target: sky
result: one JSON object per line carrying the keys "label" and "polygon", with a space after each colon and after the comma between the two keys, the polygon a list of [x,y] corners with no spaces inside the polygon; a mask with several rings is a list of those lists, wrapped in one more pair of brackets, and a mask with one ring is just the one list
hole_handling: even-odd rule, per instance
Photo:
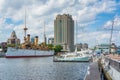
{"label": "sky", "polygon": [[92,46],[100,44],[107,44],[111,43],[109,42],[112,25],[113,22],[113,26],[114,30],[113,33],[112,42],[117,43],[115,44],[120,45],[120,0],[0,0],[0,42],[6,42],[9,37],[10,39],[10,36],[13,30],[15,30],[17,37],[20,38],[21,42],[23,42],[23,39],[24,33],[23,29],[25,25],[24,20],[25,22],[25,8],[26,10],[26,23],[27,29],[28,27],[27,33],[31,35],[31,37],[37,36],[39,37],[39,41],[40,43],[43,42],[44,26],[45,23],[45,29],[47,38],[54,37],[54,21],[56,17],[56,15],[61,14],[68,14],[72,15],[73,20],[75,20],[75,24],[77,21],[77,26],[75,26],[75,35],[77,32],[77,37],[75,37],[75,43],[88,43],[90,47],[91,46]]}

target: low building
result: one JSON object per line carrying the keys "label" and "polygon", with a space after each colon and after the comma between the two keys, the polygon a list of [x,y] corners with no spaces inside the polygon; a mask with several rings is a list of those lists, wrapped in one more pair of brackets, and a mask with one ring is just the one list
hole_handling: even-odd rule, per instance
{"label": "low building", "polygon": [[96,46],[96,49],[102,50],[102,52],[109,53],[116,53],[117,51],[117,45],[116,47],[115,43],[110,44],[112,45],[108,44],[101,44]]}
{"label": "low building", "polygon": [[114,42],[113,44],[112,42],[111,46],[111,50],[109,51],[113,54],[115,54],[117,51],[117,47]]}
{"label": "low building", "polygon": [[82,46],[83,49],[88,49],[88,44],[86,43],[85,42]]}
{"label": "low building", "polygon": [[0,44],[1,50],[4,52],[6,52],[7,48],[7,42],[3,42],[1,43]]}
{"label": "low building", "polygon": [[82,43],[78,44],[77,45],[77,50],[80,51],[81,51],[82,47]]}
{"label": "low building", "polygon": [[88,49],[88,44],[86,43],[82,44],[82,43],[78,44],[77,45],[77,49],[78,51]]}

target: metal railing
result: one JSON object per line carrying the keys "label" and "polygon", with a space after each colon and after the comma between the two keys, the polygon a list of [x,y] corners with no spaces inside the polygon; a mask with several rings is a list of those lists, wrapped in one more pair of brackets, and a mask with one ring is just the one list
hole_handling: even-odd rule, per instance
{"label": "metal railing", "polygon": [[113,67],[115,69],[120,72],[120,61],[118,61],[105,57],[105,62],[108,62],[109,60],[109,65]]}

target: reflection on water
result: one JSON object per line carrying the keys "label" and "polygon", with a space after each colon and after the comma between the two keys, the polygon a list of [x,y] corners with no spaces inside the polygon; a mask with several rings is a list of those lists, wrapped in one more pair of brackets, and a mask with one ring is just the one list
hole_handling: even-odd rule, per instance
{"label": "reflection on water", "polygon": [[47,57],[41,58],[42,57],[38,58],[16,58],[12,59],[0,58],[0,80],[83,80],[85,76],[89,63],[72,62],[54,62],[52,61],[52,57]]}

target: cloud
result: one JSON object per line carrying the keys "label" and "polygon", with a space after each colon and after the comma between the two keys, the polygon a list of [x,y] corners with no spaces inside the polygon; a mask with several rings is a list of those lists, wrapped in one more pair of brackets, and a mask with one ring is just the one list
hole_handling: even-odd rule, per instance
{"label": "cloud", "polygon": [[119,29],[120,27],[120,16],[115,16],[113,20],[110,20],[106,22],[103,26],[103,28],[110,29],[111,29],[112,26],[112,24],[114,29]]}
{"label": "cloud", "polygon": [[4,1],[5,0],[1,0],[0,3],[0,11],[1,11]]}
{"label": "cloud", "polygon": [[81,23],[86,22],[92,21],[95,20],[97,15],[101,13],[110,13],[114,11],[115,10],[117,9],[115,8],[117,5],[115,1],[107,0],[97,1],[99,0],[92,0],[88,1],[88,4],[86,0],[83,0],[83,3],[81,0],[81,4],[82,2],[85,7],[78,11],[78,15],[79,19],[78,19]]}
{"label": "cloud", "polygon": [[[31,36],[35,36],[36,35],[40,37],[40,42],[44,41],[43,40],[43,33],[44,21],[45,23],[46,29],[46,33],[47,37],[53,37],[54,35],[54,20],[57,14],[70,13],[75,21],[77,16],[78,24],[81,28],[81,26],[85,27],[91,24],[95,24],[96,20],[97,22],[96,18],[99,14],[104,13],[108,14],[112,13],[116,10],[116,6],[120,3],[116,3],[115,1],[109,0],[56,0],[58,1],[54,0],[11,0],[13,1],[7,0],[1,0],[0,7],[0,13],[1,11],[0,18],[0,30],[1,32],[5,31],[4,32],[8,31],[10,33],[5,33],[4,35],[9,37],[13,29],[14,30],[15,30],[18,37],[23,40],[24,31],[23,30],[24,25],[25,7],[26,9],[27,14],[26,18],[27,20],[26,24],[28,29],[27,32],[31,34]],[[97,40],[96,39],[98,36],[95,35],[102,35],[100,39],[103,38],[105,38],[109,35],[99,32],[91,32],[90,31],[89,36],[91,36],[91,41]],[[79,34],[79,39],[87,42],[88,41],[89,41],[88,37],[86,37],[88,34],[84,34],[84,36],[80,35]],[[11,18],[13,22],[10,24],[5,23],[5,19],[7,18]],[[6,39],[0,39],[0,41],[6,40],[7,38],[6,36]],[[109,22],[104,25],[110,25],[110,22]],[[0,37],[2,37],[1,34]],[[81,38],[83,37],[85,37],[85,38]],[[20,24],[15,24],[18,23]]]}
{"label": "cloud", "polygon": [[[110,31],[107,32],[105,31],[100,32],[102,31],[97,31],[95,32],[83,32],[77,36],[77,39],[78,43],[90,43],[90,45],[88,46],[93,47],[96,43],[96,45],[99,44],[109,44],[110,42],[109,43],[110,37]],[[115,42],[115,44],[117,40],[117,43],[119,39],[118,38],[120,34],[117,33],[116,35],[116,32],[113,33],[112,42]],[[118,44],[120,44],[119,42]]]}

